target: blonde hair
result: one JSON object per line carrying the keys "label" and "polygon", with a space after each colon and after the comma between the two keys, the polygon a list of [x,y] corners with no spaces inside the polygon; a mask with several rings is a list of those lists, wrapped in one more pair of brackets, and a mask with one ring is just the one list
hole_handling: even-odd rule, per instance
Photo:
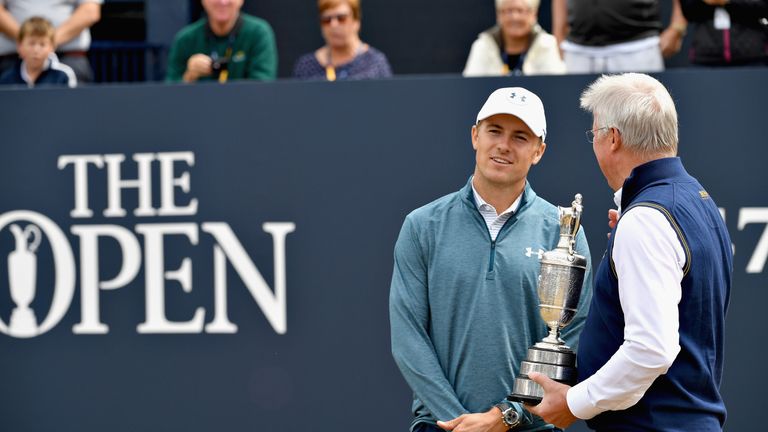
{"label": "blonde hair", "polygon": [[321,14],[327,10],[337,7],[341,5],[345,4],[349,5],[352,11],[352,16],[356,21],[360,21],[361,16],[360,1],[358,0],[318,0],[318,5],[319,13]]}
{"label": "blonde hair", "polygon": [[18,37],[18,41],[20,42],[26,38],[31,36],[48,38],[53,44],[54,40],[54,34],[55,30],[51,22],[43,17],[34,16],[27,19],[21,24]]}
{"label": "blonde hair", "polygon": [[664,86],[657,80],[647,75],[638,73],[626,73],[618,75],[603,75],[590,85],[582,94],[580,102],[582,108],[592,113],[599,123],[596,127],[613,127],[619,130],[624,144],[635,152],[646,156],[659,154],[676,155],[678,143],[678,123],[676,110],[672,97]]}

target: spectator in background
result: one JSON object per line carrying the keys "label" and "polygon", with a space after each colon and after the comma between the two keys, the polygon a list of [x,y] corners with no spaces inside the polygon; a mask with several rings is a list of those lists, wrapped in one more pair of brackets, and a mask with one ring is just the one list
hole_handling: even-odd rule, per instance
{"label": "spectator in background", "polygon": [[680,8],[679,0],[673,0],[672,14],[669,26],[662,31],[659,0],[552,0],[552,14],[553,32],[562,50],[568,73],[607,73],[639,71],[646,72],[664,71],[664,57],[670,57],[679,51],[686,31],[686,21]]}
{"label": "spectator in background", "polygon": [[54,51],[55,28],[47,19],[40,17],[31,17],[23,22],[20,28],[17,45],[20,61],[13,67],[0,74],[0,84],[10,84],[25,85],[31,88],[40,85],[64,86],[75,87],[77,82],[74,72],[70,67],[60,63]]}
{"label": "spectator in background", "polygon": [[217,81],[223,83],[229,80],[272,80],[276,78],[277,70],[277,50],[273,30],[267,22],[261,19],[241,12],[243,0],[202,0],[202,4],[207,16],[185,27],[177,34],[169,53],[166,81],[177,82]]}
{"label": "spectator in background", "polygon": [[465,76],[481,76],[551,74],[565,74],[565,65],[561,59],[555,38],[542,29],[537,22],[539,0],[495,0],[497,25],[481,33],[472,45],[463,74]]}
{"label": "spectator in background", "polygon": [[367,79],[384,78],[392,76],[391,68],[385,55],[376,49],[361,41],[359,34],[361,23],[361,12],[359,0],[319,0],[318,5],[322,35],[325,41],[325,45],[314,52],[306,54],[299,58],[294,67],[293,76],[302,79],[324,79],[330,81],[350,79]]}
{"label": "spectator in background", "polygon": [[39,16],[47,19],[54,25],[54,46],[61,62],[71,67],[74,71],[79,82],[92,82],[93,74],[87,55],[91,42],[90,27],[100,20],[102,0],[0,0],[0,59],[0,72],[14,65],[17,59],[16,50],[16,40],[19,34],[19,23],[33,16]]}
{"label": "spectator in background", "polygon": [[741,65],[768,65],[768,55],[766,51],[768,46],[768,0],[680,0],[684,15],[691,23],[695,23],[690,54],[690,60],[693,64],[716,66]]}

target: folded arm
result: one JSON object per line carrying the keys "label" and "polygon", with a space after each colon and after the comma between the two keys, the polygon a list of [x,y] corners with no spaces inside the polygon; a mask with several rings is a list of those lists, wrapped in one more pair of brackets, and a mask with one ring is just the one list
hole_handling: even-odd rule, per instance
{"label": "folded arm", "polygon": [[60,46],[70,41],[76,37],[84,30],[90,27],[100,20],[101,16],[101,4],[93,2],[87,2],[81,4],[77,7],[69,18],[56,28],[54,38],[56,46]]}

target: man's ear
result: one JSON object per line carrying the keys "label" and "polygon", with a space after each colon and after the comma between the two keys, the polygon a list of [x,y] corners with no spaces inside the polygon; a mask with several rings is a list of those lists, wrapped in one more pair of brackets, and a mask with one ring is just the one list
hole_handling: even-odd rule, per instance
{"label": "man's ear", "polygon": [[544,154],[547,146],[545,142],[542,141],[539,145],[534,156],[532,160],[532,165],[535,165],[540,161]]}
{"label": "man's ear", "polygon": [[474,150],[477,150],[478,146],[477,142],[478,140],[479,129],[480,125],[478,123],[477,125],[473,125],[471,129],[471,135],[472,145]]}
{"label": "man's ear", "polygon": [[610,150],[614,152],[618,151],[622,148],[623,144],[623,140],[621,134],[619,130],[615,128],[611,128],[611,141]]}

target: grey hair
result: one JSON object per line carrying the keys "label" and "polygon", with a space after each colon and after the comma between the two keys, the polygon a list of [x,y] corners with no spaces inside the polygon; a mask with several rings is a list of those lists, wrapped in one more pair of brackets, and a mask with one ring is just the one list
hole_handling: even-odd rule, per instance
{"label": "grey hair", "polygon": [[634,152],[646,156],[662,154],[676,156],[678,143],[678,123],[675,105],[667,89],[657,80],[645,74],[633,73],[625,73],[617,75],[603,75],[594,82],[583,92],[580,100],[582,108],[592,113],[598,121],[597,128],[613,127],[619,130],[624,144]]}
{"label": "grey hair", "polygon": [[[540,0],[525,0],[528,5],[531,9],[532,10],[538,10],[540,4]],[[499,9],[504,1],[505,0],[495,0],[496,9]]]}

